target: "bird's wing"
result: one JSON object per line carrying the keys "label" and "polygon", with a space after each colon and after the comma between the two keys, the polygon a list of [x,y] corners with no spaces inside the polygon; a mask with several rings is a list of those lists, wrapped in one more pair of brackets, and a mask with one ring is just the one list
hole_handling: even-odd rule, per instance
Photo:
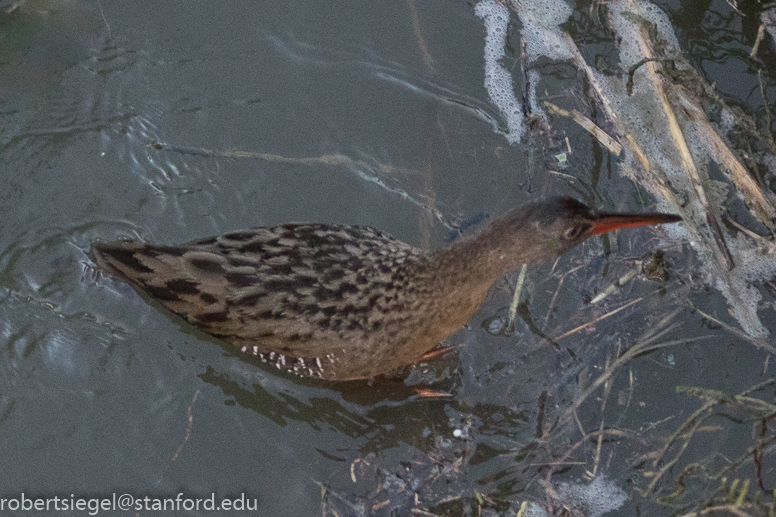
{"label": "bird's wing", "polygon": [[352,347],[358,336],[368,329],[370,312],[380,298],[398,289],[397,279],[406,263],[424,259],[421,251],[371,227],[310,224],[288,224],[267,228],[255,228],[233,232],[176,246],[158,246],[135,240],[95,244],[92,250],[98,265],[116,272],[139,292],[145,293],[202,330],[243,347],[258,347],[253,351],[282,352],[298,357],[318,357],[331,350]]}

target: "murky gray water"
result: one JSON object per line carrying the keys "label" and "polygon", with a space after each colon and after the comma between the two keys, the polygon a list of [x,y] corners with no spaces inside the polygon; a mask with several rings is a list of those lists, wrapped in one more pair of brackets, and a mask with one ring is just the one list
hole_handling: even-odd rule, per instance
{"label": "murky gray water", "polygon": [[[0,299],[0,498],[36,497],[101,498],[126,493],[139,497],[240,497],[256,501],[261,515],[409,515],[413,508],[440,515],[516,513],[522,501],[543,501],[546,463],[579,461],[555,478],[576,482],[590,466],[596,447],[579,448],[570,460],[562,454],[581,437],[574,422],[555,439],[551,435],[560,414],[604,365],[652,331],[669,329],[657,340],[676,344],[632,360],[613,377],[608,397],[589,399],[577,412],[580,426],[593,433],[602,421],[634,439],[606,449],[598,468],[631,496],[619,513],[668,511],[645,502],[630,487],[645,485],[638,456],[656,448],[700,403],[674,391],[679,384],[734,393],[774,375],[764,352],[692,310],[689,302],[733,326],[724,298],[694,275],[694,251],[653,228],[630,230],[587,242],[553,264],[530,267],[515,335],[492,336],[505,317],[512,293],[501,284],[481,312],[450,343],[467,345],[436,363],[411,370],[405,384],[429,382],[452,398],[420,399],[401,381],[325,385],[289,378],[242,360],[233,350],[150,306],[126,285],[97,273],[87,255],[92,240],[137,236],[159,243],[176,243],[244,227],[299,221],[372,225],[416,246],[433,249],[455,237],[449,227],[490,220],[509,209],[548,194],[574,195],[607,210],[649,210],[651,197],[617,173],[617,163],[580,128],[560,119],[551,140],[537,135],[511,146],[494,127],[502,121],[483,87],[483,25],[468,2],[150,2],[29,0],[9,15],[0,15]],[[763,115],[756,74],[739,55],[753,32],[722,0],[697,11],[669,3],[682,42],[727,100]],[[580,89],[575,72],[552,63],[544,68],[538,95],[557,104]],[[752,428],[747,421],[718,433],[694,454],[735,455]],[[656,248],[665,251],[671,279],[656,282],[642,274],[639,261]],[[599,305],[586,302],[634,268],[638,274]],[[567,337],[557,337],[643,296],[637,304]],[[519,68],[519,34],[516,26],[509,31]],[[574,149],[563,169],[554,157],[569,149]],[[765,456],[766,478],[773,482],[773,460]],[[767,92],[774,96],[773,76],[763,75]],[[774,304],[773,290],[765,288],[762,304]],[[345,155],[350,161],[331,164],[330,155]]]}

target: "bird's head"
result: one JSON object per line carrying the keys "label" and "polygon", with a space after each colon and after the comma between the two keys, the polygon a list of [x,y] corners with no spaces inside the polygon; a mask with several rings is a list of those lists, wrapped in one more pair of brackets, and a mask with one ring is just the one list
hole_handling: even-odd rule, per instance
{"label": "bird's head", "polygon": [[503,243],[502,246],[514,246],[513,256],[521,263],[537,262],[559,256],[590,237],[621,228],[676,222],[681,221],[681,217],[675,215],[658,213],[638,214],[593,212],[584,204],[570,197],[554,197],[516,209],[503,218],[493,223],[489,232],[492,238],[512,240],[510,244]]}

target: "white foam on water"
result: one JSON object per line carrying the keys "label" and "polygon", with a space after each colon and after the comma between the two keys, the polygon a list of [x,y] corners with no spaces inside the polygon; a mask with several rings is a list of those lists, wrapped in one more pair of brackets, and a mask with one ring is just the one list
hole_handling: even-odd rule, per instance
{"label": "white foam on water", "polygon": [[498,108],[505,120],[508,130],[505,134],[506,139],[511,143],[519,142],[526,130],[522,106],[515,96],[512,77],[510,72],[501,66],[500,61],[505,55],[506,36],[509,20],[509,10],[504,6],[499,4],[494,0],[482,0],[475,7],[475,14],[482,19],[486,29],[486,37],[484,53],[485,63],[485,87],[493,104]]}
{"label": "white foam on water", "polygon": [[674,49],[680,49],[678,40],[673,30],[673,26],[665,12],[650,2],[636,0],[631,2],[613,2],[608,4],[611,22],[614,29],[621,36],[620,47],[620,58],[623,65],[629,67],[648,57],[638,42],[643,39],[639,33],[644,27],[639,23],[640,19],[649,24],[650,28],[655,28],[660,38],[667,42]]}
{"label": "white foam on water", "polygon": [[572,15],[572,10],[563,0],[531,0],[521,1],[517,0],[513,2],[523,27],[521,33],[529,63],[543,56],[556,60],[569,60],[574,58],[575,53],[568,38],[558,26],[563,23]]}
{"label": "white foam on water", "polygon": [[541,118],[549,124],[549,119],[546,113],[539,103],[537,94],[536,87],[540,80],[540,75],[538,71],[531,69],[526,73],[528,85],[527,92],[527,100],[529,111],[532,114]]}
{"label": "white foam on water", "polygon": [[628,497],[626,492],[602,475],[598,475],[589,485],[560,483],[556,487],[556,493],[569,504],[587,510],[588,517],[598,517],[603,514],[620,508]]}
{"label": "white foam on water", "polygon": [[[628,498],[628,494],[603,475],[598,475],[590,484],[586,485],[581,484],[565,483],[550,484],[551,496],[554,505],[571,509],[571,515],[585,515],[589,517],[599,517],[606,513],[620,508]],[[525,517],[548,517],[547,509],[535,503],[531,503],[526,507]]]}

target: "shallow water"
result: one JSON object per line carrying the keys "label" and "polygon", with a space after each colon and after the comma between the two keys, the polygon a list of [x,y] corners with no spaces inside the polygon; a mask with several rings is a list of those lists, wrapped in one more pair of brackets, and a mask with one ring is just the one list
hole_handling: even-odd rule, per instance
{"label": "shallow water", "polygon": [[[576,424],[552,437],[559,413],[609,360],[654,329],[670,329],[661,339],[677,344],[632,360],[613,379],[607,408],[597,399],[578,410],[579,425],[592,433],[601,422],[637,433],[638,439],[607,449],[599,469],[632,497],[619,512],[662,511],[628,491],[632,483],[642,486],[638,456],[656,448],[699,403],[674,391],[681,384],[734,393],[774,375],[764,352],[692,310],[688,301],[734,326],[722,296],[693,275],[697,259],[686,243],[668,240],[659,228],[630,230],[587,242],[552,264],[530,267],[515,332],[492,335],[504,321],[511,295],[502,283],[468,327],[449,340],[465,346],[433,364],[416,367],[402,380],[325,385],[279,375],[240,358],[235,351],[148,304],[126,285],[98,273],[87,255],[92,240],[136,237],[173,244],[244,227],[299,221],[372,225],[426,250],[443,246],[461,228],[548,194],[574,195],[606,210],[648,210],[652,202],[581,129],[564,123],[550,141],[543,135],[509,146],[501,119],[483,87],[483,25],[468,2],[417,2],[415,31],[411,3],[285,2],[270,5],[247,2],[27,2],[0,22],[4,56],[0,69],[0,118],[3,172],[0,181],[0,444],[0,496],[100,498],[125,493],[138,497],[240,497],[256,501],[261,515],[406,515],[414,508],[439,514],[516,513],[521,501],[542,501],[544,465],[557,460],[580,437]],[[668,2],[682,44],[727,100],[763,116],[755,72],[740,55],[752,33],[722,0],[700,13]],[[539,96],[556,102],[579,87],[576,74],[555,63],[545,66]],[[707,442],[722,456],[732,455],[752,430],[747,422],[723,430]],[[665,251],[670,280],[648,280],[637,263],[656,248]],[[590,466],[593,446],[581,451],[558,480],[577,481]],[[406,386],[430,381],[453,397],[424,400]],[[633,268],[639,273],[599,305],[587,302]],[[641,297],[641,302],[566,338],[557,336]],[[567,150],[566,135],[574,152],[563,169],[554,157]],[[763,304],[774,304],[773,291],[763,290]],[[773,77],[764,73],[768,94],[774,95]],[[517,49],[518,29],[509,32]],[[332,154],[348,158],[331,164]]]}

